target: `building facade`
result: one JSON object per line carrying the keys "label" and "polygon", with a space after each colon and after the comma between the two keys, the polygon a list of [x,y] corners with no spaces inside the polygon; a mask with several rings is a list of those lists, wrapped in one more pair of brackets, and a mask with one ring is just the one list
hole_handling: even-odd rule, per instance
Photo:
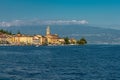
{"label": "building facade", "polygon": [[65,40],[64,42],[64,39],[60,38],[57,34],[51,34],[49,25],[46,30],[46,34],[47,44],[56,44],[57,45],[64,44]]}
{"label": "building facade", "polygon": [[39,35],[34,35],[34,36],[19,34],[21,33],[14,35],[9,35],[0,33],[0,43],[8,43],[14,45],[42,45],[47,44],[56,45],[60,45],[65,43],[65,40],[64,39],[59,37],[59,35],[55,34],[51,34],[49,25],[46,29],[46,35],[45,36]]}
{"label": "building facade", "polygon": [[33,36],[26,35],[18,34],[17,35],[13,35],[12,38],[11,43],[17,45],[32,45],[33,43]]}

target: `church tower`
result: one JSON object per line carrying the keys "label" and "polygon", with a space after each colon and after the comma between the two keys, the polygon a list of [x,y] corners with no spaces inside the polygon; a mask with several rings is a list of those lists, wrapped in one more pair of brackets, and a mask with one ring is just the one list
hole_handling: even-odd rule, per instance
{"label": "church tower", "polygon": [[46,33],[46,35],[49,35],[50,33],[50,28],[51,27],[47,26]]}

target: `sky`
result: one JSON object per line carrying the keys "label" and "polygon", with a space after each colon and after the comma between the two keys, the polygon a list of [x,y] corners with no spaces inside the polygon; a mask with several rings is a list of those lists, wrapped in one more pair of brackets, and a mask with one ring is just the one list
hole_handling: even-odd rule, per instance
{"label": "sky", "polygon": [[[84,24],[101,25],[120,25],[120,0],[0,0],[0,26],[4,26],[19,25],[21,24],[22,25],[26,23],[28,24],[31,22],[35,23],[35,22],[39,24],[70,24]],[[40,22],[41,20],[42,22],[42,23]]]}

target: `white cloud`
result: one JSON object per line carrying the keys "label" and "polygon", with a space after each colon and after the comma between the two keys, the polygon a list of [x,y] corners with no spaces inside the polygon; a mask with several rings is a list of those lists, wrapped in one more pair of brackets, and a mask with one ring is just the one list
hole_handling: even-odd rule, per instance
{"label": "white cloud", "polygon": [[57,21],[53,20],[55,21],[44,21],[45,24],[56,24],[61,25],[65,24],[63,25],[74,24],[87,24],[89,23],[85,20],[80,20],[82,21],[78,20],[55,20]]}
{"label": "white cloud", "polygon": [[13,20],[15,21],[10,21],[6,22],[4,21],[0,22],[0,26],[2,27],[6,27],[17,26],[27,26],[40,25],[64,25],[77,24],[88,24],[88,21],[84,20],[45,20],[47,21],[39,20]]}
{"label": "white cloud", "polygon": [[14,20],[16,21],[4,22],[6,21],[0,22],[0,26],[5,27],[16,26],[20,26],[25,24],[25,22],[20,20]]}

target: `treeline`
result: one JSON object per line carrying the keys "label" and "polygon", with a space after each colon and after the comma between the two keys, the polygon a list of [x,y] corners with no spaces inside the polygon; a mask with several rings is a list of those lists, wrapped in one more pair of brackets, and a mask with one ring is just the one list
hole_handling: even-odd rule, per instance
{"label": "treeline", "polygon": [[77,44],[83,44],[81,45],[86,44],[87,44],[87,40],[85,38],[81,38],[81,39],[77,41]]}
{"label": "treeline", "polygon": [[65,44],[75,44],[82,45],[87,44],[87,40],[84,38],[79,39],[81,40],[73,41],[69,41],[71,40],[67,37],[65,37],[64,40],[65,40]]}
{"label": "treeline", "polygon": [[0,33],[11,35],[12,35],[12,32],[6,30],[0,29]]}

